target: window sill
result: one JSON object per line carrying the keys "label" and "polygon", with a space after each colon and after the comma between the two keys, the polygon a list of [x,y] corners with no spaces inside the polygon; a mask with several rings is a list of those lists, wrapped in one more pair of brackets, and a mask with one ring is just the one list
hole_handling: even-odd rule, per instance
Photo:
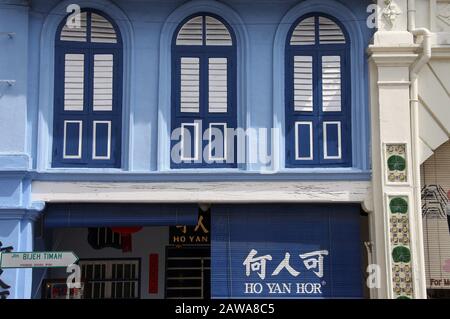
{"label": "window sill", "polygon": [[51,169],[44,171],[35,171],[29,172],[29,176],[32,180],[43,181],[72,181],[76,182],[91,181],[124,182],[166,182],[227,181],[371,181],[371,172],[353,168],[317,168],[311,169],[307,168],[289,169],[284,169],[280,171],[246,171],[238,169],[186,169],[162,171],[136,171],[132,172],[119,169]]}

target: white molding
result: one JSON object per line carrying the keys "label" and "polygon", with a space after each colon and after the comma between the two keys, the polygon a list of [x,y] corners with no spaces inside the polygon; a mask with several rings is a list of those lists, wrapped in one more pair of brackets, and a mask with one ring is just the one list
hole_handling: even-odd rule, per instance
{"label": "white molding", "polygon": [[[314,158],[314,150],[313,127],[313,123],[310,121],[299,121],[295,122],[295,159],[298,160],[313,160]],[[310,156],[308,157],[303,157],[299,156],[299,126],[302,125],[307,125],[309,126],[310,134]]]}
{"label": "white molding", "polygon": [[[107,160],[111,159],[111,121],[93,121],[93,147],[92,152],[94,161],[95,160]],[[96,153],[96,125],[98,124],[108,124],[108,131],[107,152],[107,156],[97,156]]]}
{"label": "white molding", "polygon": [[[83,133],[83,121],[79,120],[65,120],[64,123],[63,144],[63,159],[81,159],[82,157],[82,153]],[[79,132],[78,141],[78,155],[66,155],[66,151],[67,131],[67,125],[68,123],[73,124],[75,123],[80,125],[78,127]]]}
{"label": "white molding", "polygon": [[236,203],[363,203],[370,194],[371,182],[367,181],[349,181],[345,182],[331,181],[304,182],[300,181],[283,181],[269,182],[265,181],[253,182],[165,182],[155,183],[73,182],[34,181],[32,185],[32,201],[68,203],[75,202],[92,203]]}
{"label": "white molding", "polygon": [[[342,141],[341,122],[339,121],[324,121],[323,124],[323,144],[324,150],[323,148],[324,155],[324,159],[328,160],[331,159],[342,159]],[[338,155],[336,156],[328,156],[327,143],[327,125],[337,125],[338,127]]]}
{"label": "white molding", "polygon": [[[228,144],[227,127],[227,123],[210,123],[209,126],[209,137],[208,141],[209,145],[208,150],[209,148],[208,156],[208,160],[211,161],[226,161],[228,157],[228,150],[227,148]],[[213,157],[212,154],[212,149],[211,145],[212,137],[212,127],[214,126],[222,126],[223,128],[223,157]]]}
{"label": "white molding", "polygon": [[[198,161],[199,159],[199,144],[201,139],[200,136],[199,122],[196,122],[192,123],[182,123],[181,126],[181,142],[180,146],[181,150],[180,155],[181,161]],[[189,126],[194,127],[194,135],[192,139],[194,142],[194,156],[192,157],[185,157],[184,150],[184,139],[185,127],[186,127]]]}

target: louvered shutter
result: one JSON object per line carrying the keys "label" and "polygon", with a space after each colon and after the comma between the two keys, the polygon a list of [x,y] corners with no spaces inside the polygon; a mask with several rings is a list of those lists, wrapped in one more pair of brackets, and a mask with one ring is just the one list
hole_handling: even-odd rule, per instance
{"label": "louvered shutter", "polygon": [[110,22],[103,17],[95,13],[92,13],[91,20],[91,42],[98,43],[117,43],[117,36],[114,28]]}
{"label": "louvered shutter", "polygon": [[209,82],[208,88],[209,96],[209,113],[226,113],[228,108],[228,79],[227,75],[228,71],[228,67],[227,58],[209,58],[209,64],[208,62],[209,70],[209,74],[208,78]]}
{"label": "louvered shutter", "polygon": [[319,17],[319,32],[320,44],[346,44],[345,36],[341,28],[333,21],[325,17]]}
{"label": "louvered shutter", "polygon": [[195,57],[181,57],[181,78],[181,86],[180,84],[181,92],[180,96],[181,100],[181,113],[198,113],[200,108],[200,59]]}
{"label": "louvered shutter", "polygon": [[64,78],[64,111],[83,111],[84,107],[84,91],[85,87],[84,83],[85,73],[85,54],[65,54],[65,60],[64,65],[65,69]]}
{"label": "louvered shutter", "polygon": [[66,23],[63,28],[60,35],[60,41],[87,42],[87,12],[83,12],[79,14],[79,17],[75,17],[75,20],[71,22],[80,22],[79,26],[73,23]]}
{"label": "louvered shutter", "polygon": [[294,110],[300,112],[313,112],[313,58],[310,56],[294,56],[294,80]]}
{"label": "louvered shutter", "polygon": [[216,19],[210,16],[206,16],[206,45],[219,46],[232,46],[232,39],[230,34],[227,28],[223,23]]}
{"label": "louvered shutter", "polygon": [[94,71],[93,104],[93,111],[112,111],[113,107],[113,85],[114,63],[114,58],[113,54],[94,54]]}
{"label": "louvered shutter", "polygon": [[203,45],[203,17],[199,16],[192,19],[187,22],[182,27],[178,34],[176,42],[177,45]]}
{"label": "louvered shutter", "polygon": [[314,45],[315,43],[315,20],[314,16],[309,18],[305,19],[299,23],[295,29],[294,29],[290,42],[291,45]]}
{"label": "louvered shutter", "polygon": [[322,56],[322,106],[324,112],[340,112],[341,110],[342,97],[341,88],[342,81],[341,66],[341,60],[340,56]]}

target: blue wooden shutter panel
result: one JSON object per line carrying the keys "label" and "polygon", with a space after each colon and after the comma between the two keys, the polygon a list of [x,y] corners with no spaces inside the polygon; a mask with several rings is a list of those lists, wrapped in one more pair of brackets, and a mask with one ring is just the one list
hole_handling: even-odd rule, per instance
{"label": "blue wooden shutter panel", "polygon": [[[172,82],[172,130],[179,128],[184,124],[190,124],[201,121],[202,130],[198,133],[201,140],[199,152],[200,159],[196,161],[187,160],[176,163],[171,158],[171,168],[177,169],[188,168],[233,168],[237,167],[236,161],[228,162],[219,159],[203,160],[203,153],[209,143],[208,139],[203,141],[203,136],[211,125],[215,126],[219,123],[225,124],[227,128],[236,128],[237,123],[236,100],[236,67],[235,63],[236,55],[235,39],[230,27],[219,17],[208,13],[201,13],[194,16],[189,17],[182,22],[175,33],[172,45],[172,63],[173,67]],[[182,67],[181,62],[183,58],[199,58],[199,110],[195,113],[193,108],[190,112],[182,111],[180,103],[183,94],[187,94],[181,86],[181,77]],[[226,113],[221,103],[220,92],[224,90],[224,86],[220,87],[221,83],[220,72],[219,68],[224,66],[218,64],[225,61],[219,59],[226,59]],[[210,80],[217,81],[218,86],[210,90]],[[210,109],[210,98],[214,98],[216,109]],[[171,150],[180,140],[171,141]],[[215,74],[216,79],[210,79],[210,72]],[[198,33],[201,29],[202,42],[200,42]],[[201,20],[202,26],[200,30],[198,26]],[[212,68],[217,68],[210,71],[210,63]],[[235,159],[236,157],[236,144],[235,146]],[[217,64],[212,66],[213,61]]]}
{"label": "blue wooden shutter panel", "polygon": [[[52,167],[91,167],[120,168],[121,164],[122,107],[122,68],[123,58],[121,38],[117,26],[107,17],[102,13],[95,10],[87,10],[82,13],[86,23],[85,36],[65,27],[65,18],[62,22],[56,35],[55,62],[55,87],[53,156]],[[65,110],[66,54],[84,54],[83,110],[76,109]],[[70,158],[64,157],[64,131],[65,121],[82,121],[81,158]],[[103,150],[103,156],[96,155],[96,150]],[[73,83],[74,87],[78,87],[76,83]],[[98,130],[94,131],[94,124]],[[110,128],[105,130],[106,125]]]}

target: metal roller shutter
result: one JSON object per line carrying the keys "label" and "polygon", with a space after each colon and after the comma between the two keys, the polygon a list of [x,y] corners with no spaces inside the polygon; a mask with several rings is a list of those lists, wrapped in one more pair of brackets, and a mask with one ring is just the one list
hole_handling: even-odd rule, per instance
{"label": "metal roller shutter", "polygon": [[363,276],[361,262],[362,243],[360,235],[360,208],[356,205],[307,205],[281,205],[247,206],[213,206],[212,215],[212,244],[211,248],[212,260],[212,298],[219,298],[357,298],[363,298]]}

